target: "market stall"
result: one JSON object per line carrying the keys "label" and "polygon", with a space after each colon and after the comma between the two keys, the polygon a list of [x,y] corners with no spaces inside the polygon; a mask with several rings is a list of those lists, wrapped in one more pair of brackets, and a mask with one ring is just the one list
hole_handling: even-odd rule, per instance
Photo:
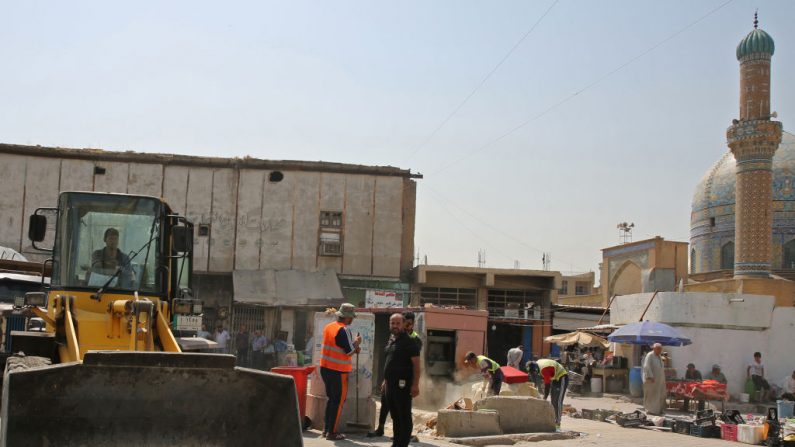
{"label": "market stall", "polygon": [[696,381],[686,380],[675,380],[666,382],[666,387],[669,399],[675,401],[687,399],[701,402],[708,401],[720,401],[722,405],[729,400],[729,395],[727,391],[727,385],[713,380]]}

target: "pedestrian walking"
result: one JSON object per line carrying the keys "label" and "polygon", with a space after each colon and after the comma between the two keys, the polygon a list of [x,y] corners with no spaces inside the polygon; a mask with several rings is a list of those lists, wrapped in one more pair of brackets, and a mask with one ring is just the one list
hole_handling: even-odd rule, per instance
{"label": "pedestrian walking", "polygon": [[413,424],[411,411],[413,398],[419,396],[419,385],[420,369],[419,354],[420,350],[415,340],[406,333],[404,325],[404,317],[397,313],[391,316],[389,321],[392,338],[386,348],[385,354],[384,381],[382,385],[382,393],[386,394],[386,399],[393,422],[393,438],[392,447],[407,447],[411,439]]}
{"label": "pedestrian walking", "polygon": [[361,336],[352,337],[349,326],[356,315],[352,304],[346,303],[341,305],[340,310],[336,312],[336,320],[326,325],[323,332],[323,340],[319,360],[321,377],[324,383],[328,400],[326,406],[323,436],[330,440],[345,440],[344,436],[338,432],[338,425],[347,394],[348,376],[353,369],[351,359],[353,355],[360,352]]}
{"label": "pedestrian walking", "polygon": [[556,428],[560,428],[564,398],[566,393],[569,381],[568,373],[565,367],[555,360],[549,359],[540,359],[535,362],[536,366],[531,368],[540,375],[544,385],[544,397],[545,401],[551,394],[551,402],[555,412],[556,424]]}
{"label": "pedestrian walking", "polygon": [[655,342],[651,352],[647,353],[643,360],[642,369],[643,391],[643,406],[647,413],[655,415],[662,415],[664,411],[666,394],[667,394],[665,376],[661,354],[662,352],[662,345]]}
{"label": "pedestrian walking", "polygon": [[504,376],[498,363],[487,357],[482,355],[476,355],[475,353],[470,351],[465,356],[463,365],[475,368],[479,368],[484,378],[489,381],[490,385],[489,390],[490,390],[489,395],[499,395]]}

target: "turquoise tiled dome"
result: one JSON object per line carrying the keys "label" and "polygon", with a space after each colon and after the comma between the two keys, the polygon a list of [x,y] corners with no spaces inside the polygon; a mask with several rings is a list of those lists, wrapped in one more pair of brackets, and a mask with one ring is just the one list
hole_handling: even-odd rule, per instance
{"label": "turquoise tiled dome", "polygon": [[[736,161],[732,153],[728,150],[707,172],[696,188],[692,203],[691,222],[691,254],[696,254],[691,272],[698,273],[721,270],[721,249],[726,243],[734,241]],[[773,269],[792,268],[792,265],[783,265],[783,245],[795,238],[795,135],[785,131],[782,136],[782,140],[773,158]]]}
{"label": "turquoise tiled dome", "polygon": [[739,43],[736,50],[736,55],[738,60],[753,53],[765,53],[772,56],[774,54],[775,46],[774,42],[771,36],[763,30],[755,28],[744,38]]}

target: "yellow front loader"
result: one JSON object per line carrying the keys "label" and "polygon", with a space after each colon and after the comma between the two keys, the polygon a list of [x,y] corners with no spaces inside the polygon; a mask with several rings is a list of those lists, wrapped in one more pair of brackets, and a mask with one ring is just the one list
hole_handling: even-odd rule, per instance
{"label": "yellow front loader", "polygon": [[232,355],[181,352],[178,335],[194,335],[201,323],[201,302],[191,297],[192,225],[184,217],[173,214],[165,202],[154,197],[82,192],[63,192],[57,208],[37,210],[30,220],[29,236],[35,248],[52,251],[52,277],[46,293],[28,293],[21,305],[30,316],[44,320],[45,331],[13,331],[11,337],[15,353],[6,364],[0,413],[2,446],[123,445],[213,446],[303,445],[295,388],[291,378],[236,366]]}

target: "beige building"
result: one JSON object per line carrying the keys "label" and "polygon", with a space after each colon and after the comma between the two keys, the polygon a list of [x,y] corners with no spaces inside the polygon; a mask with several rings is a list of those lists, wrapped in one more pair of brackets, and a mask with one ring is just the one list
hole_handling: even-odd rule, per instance
{"label": "beige building", "polygon": [[[342,292],[356,295],[375,282],[381,287],[407,289],[413,260],[416,179],[422,177],[399,168],[332,163],[190,156],[0,144],[0,178],[4,179],[0,207],[3,223],[0,227],[0,244],[22,252],[28,259],[43,260],[47,255],[33,249],[27,237],[28,216],[38,208],[56,206],[60,191],[91,191],[147,195],[165,198],[175,212],[189,217],[195,225],[194,270],[194,294],[214,309],[230,308],[233,296],[244,289],[253,307],[237,317],[241,321],[250,321],[249,327],[266,325],[271,332],[282,322],[289,330],[288,339],[299,345],[311,325],[306,316],[294,313],[290,306],[321,306],[343,300],[335,274],[342,280]],[[279,305],[278,315],[265,318],[265,308]]]}
{"label": "beige building", "polygon": [[[593,272],[562,278],[567,284],[565,289],[561,286],[555,304],[566,306],[578,306],[607,308],[611,298],[616,295],[625,295],[650,291],[674,291],[680,282],[688,283],[688,242],[667,241],[659,236],[654,238],[606,248],[602,250],[602,262],[600,266],[600,287],[591,287],[592,293],[581,293],[587,290],[585,283],[594,279]],[[575,287],[572,294],[571,285]]]}
{"label": "beige building", "polygon": [[550,346],[542,340],[551,333],[551,304],[560,286],[561,278],[560,272],[516,269],[506,269],[427,265],[420,265],[414,269],[414,281],[412,292],[412,306],[440,306],[482,310],[488,311],[488,327],[484,349],[493,360],[505,365],[507,350],[520,344],[524,346],[525,360],[529,360],[530,355],[541,356],[549,354]]}

